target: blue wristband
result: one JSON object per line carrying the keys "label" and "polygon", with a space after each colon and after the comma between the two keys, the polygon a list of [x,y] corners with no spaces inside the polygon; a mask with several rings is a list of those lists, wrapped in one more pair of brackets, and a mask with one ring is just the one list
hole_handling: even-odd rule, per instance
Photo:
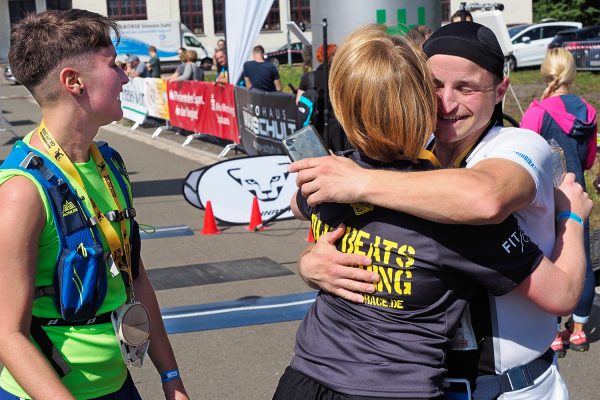
{"label": "blue wristband", "polygon": [[557,215],[557,220],[566,219],[570,219],[574,220],[583,226],[584,222],[582,218],[576,214],[572,212],[562,212]]}
{"label": "blue wristband", "polygon": [[180,378],[180,374],[178,369],[176,369],[172,370],[166,371],[160,374],[161,380],[162,383],[166,383],[178,378]]}

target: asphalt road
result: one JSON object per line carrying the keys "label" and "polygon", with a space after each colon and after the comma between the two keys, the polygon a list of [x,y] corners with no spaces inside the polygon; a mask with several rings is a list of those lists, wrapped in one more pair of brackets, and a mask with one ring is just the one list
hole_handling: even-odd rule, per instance
{"label": "asphalt road", "polygon": [[[101,130],[99,137],[118,149],[126,161],[137,196],[135,206],[141,223],[157,227],[188,225],[195,235],[147,240],[143,241],[143,258],[147,269],[170,268],[194,264],[267,257],[294,273],[296,269],[297,256],[306,245],[308,223],[295,221],[278,222],[268,230],[258,233],[249,232],[242,226],[226,228],[221,235],[203,236],[199,234],[203,223],[204,212],[187,204],[181,194],[181,182],[190,170],[215,162],[222,147],[213,143],[195,140],[187,150],[181,147],[183,138],[167,131],[157,140],[149,139],[154,127],[139,128],[134,132],[120,125],[113,125]],[[292,356],[295,334],[299,321],[287,322],[175,334],[170,336],[188,392],[196,399],[258,400],[270,399],[279,378]],[[309,290],[296,274],[283,276],[162,290],[156,291],[162,308],[221,302],[245,298],[274,296],[305,292]],[[593,343],[588,353],[569,353],[560,363],[561,370],[568,384],[572,400],[592,400],[600,398],[600,344]],[[40,118],[39,108],[28,96],[24,87],[3,83],[0,87],[0,108],[4,108],[3,118],[12,123],[17,134],[21,137],[35,127]],[[149,361],[142,369],[133,369],[132,374],[145,400],[163,399],[159,377]],[[0,160],[10,151],[11,136],[10,132],[0,132]],[[597,341],[600,316],[600,307],[596,305],[596,330],[593,334]]]}

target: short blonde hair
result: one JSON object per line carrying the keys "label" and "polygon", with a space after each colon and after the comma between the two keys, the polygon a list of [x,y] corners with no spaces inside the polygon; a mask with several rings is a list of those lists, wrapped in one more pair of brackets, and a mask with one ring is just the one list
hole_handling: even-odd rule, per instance
{"label": "short blonde hair", "polygon": [[197,52],[194,50],[187,50],[186,52],[185,50],[185,55],[186,61],[191,62],[196,62],[198,58]]}
{"label": "short blonde hair", "polygon": [[575,81],[576,73],[575,61],[571,53],[566,48],[554,48],[547,51],[547,52],[540,69],[542,77],[548,86],[545,90],[541,98],[544,99],[549,97],[561,86],[568,88]]}
{"label": "short blonde hair", "polygon": [[372,24],[360,28],[351,33],[337,49],[333,61],[329,83],[329,89],[331,101],[335,115],[354,147],[371,159],[388,162],[398,159],[407,159],[415,161],[434,129],[436,118],[436,95],[424,54],[404,37],[387,35],[385,26]]}

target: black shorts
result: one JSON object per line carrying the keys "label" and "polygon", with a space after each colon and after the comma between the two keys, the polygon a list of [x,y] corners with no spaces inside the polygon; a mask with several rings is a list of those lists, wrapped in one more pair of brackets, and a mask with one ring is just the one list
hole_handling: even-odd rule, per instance
{"label": "black shorts", "polygon": [[[330,389],[317,381],[299,372],[288,366],[280,379],[278,386],[272,400],[383,400],[386,398],[378,397],[367,397],[343,394]],[[444,400],[445,396],[433,398],[396,398],[394,399],[413,400]]]}

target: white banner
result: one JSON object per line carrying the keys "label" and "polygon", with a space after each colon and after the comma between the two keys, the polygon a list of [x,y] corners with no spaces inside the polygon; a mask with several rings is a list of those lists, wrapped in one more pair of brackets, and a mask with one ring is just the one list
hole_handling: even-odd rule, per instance
{"label": "white banner", "polygon": [[145,78],[135,78],[131,78],[127,84],[123,86],[123,90],[120,95],[121,103],[121,107],[123,110],[123,117],[140,124],[144,122],[147,112],[147,106],[145,98]]}
{"label": "white banner", "polygon": [[[229,223],[238,224],[249,224],[252,209],[253,197],[257,197],[263,221],[274,215],[279,211],[289,207],[291,199],[297,188],[295,183],[296,175],[286,172],[290,161],[286,155],[269,155],[234,159],[228,160],[191,172],[184,183],[184,196],[189,203],[199,208],[204,208],[209,200],[211,201],[213,212],[216,219]],[[292,212],[288,210],[276,219],[283,219],[293,218]]]}
{"label": "white banner", "polygon": [[272,4],[274,0],[225,0],[225,8],[228,70],[229,82],[235,84],[241,76],[244,62],[248,60],[255,42],[257,36],[261,29]]}

